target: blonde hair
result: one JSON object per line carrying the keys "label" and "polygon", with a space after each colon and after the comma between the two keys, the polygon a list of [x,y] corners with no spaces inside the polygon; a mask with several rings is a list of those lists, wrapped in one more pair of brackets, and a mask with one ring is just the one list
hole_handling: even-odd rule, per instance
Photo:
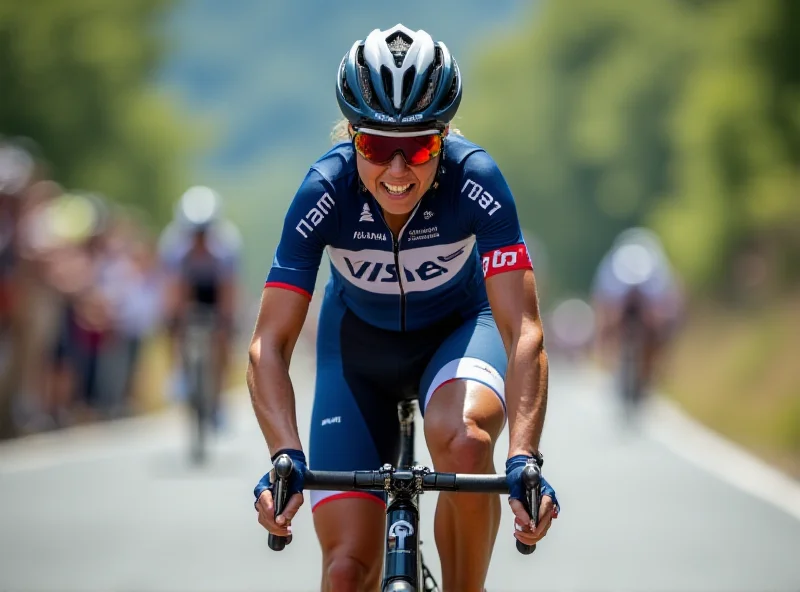
{"label": "blonde hair", "polygon": [[[330,136],[332,143],[337,143],[350,140],[354,134],[351,126],[349,122],[345,117],[335,123],[331,131]],[[448,133],[463,136],[462,132],[458,129],[451,126],[448,129]]]}

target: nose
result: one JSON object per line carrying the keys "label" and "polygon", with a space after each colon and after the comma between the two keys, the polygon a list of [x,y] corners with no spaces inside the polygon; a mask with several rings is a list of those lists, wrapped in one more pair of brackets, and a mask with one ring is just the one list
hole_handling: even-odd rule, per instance
{"label": "nose", "polygon": [[408,166],[401,152],[396,152],[389,163],[388,172],[394,176],[400,177],[405,175]]}

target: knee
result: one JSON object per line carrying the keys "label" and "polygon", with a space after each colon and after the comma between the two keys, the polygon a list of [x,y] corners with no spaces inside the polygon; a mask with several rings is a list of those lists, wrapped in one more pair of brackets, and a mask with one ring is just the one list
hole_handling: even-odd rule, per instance
{"label": "knee", "polygon": [[325,579],[326,585],[325,590],[329,590],[335,592],[341,591],[360,590],[365,589],[369,572],[368,568],[362,563],[355,558],[345,554],[341,554],[333,557],[327,564],[325,568]]}
{"label": "knee", "polygon": [[473,420],[465,418],[456,426],[431,426],[431,430],[425,429],[430,451],[436,468],[442,471],[468,473],[478,473],[491,471],[494,443],[489,433]]}

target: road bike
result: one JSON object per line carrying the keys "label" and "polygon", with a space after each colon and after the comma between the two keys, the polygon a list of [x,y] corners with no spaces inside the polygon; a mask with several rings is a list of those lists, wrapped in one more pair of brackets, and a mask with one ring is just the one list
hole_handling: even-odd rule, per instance
{"label": "road bike", "polygon": [[204,307],[194,307],[189,313],[184,330],[183,343],[184,364],[189,407],[192,417],[191,426],[190,455],[193,461],[199,464],[205,462],[207,456],[208,436],[212,427],[214,391],[217,387],[214,368],[214,339],[218,321],[214,310]]}
{"label": "road bike", "polygon": [[[403,401],[398,406],[400,419],[401,449],[398,467],[387,464],[376,470],[352,471],[305,471],[305,490],[368,491],[383,491],[387,493],[385,558],[381,592],[438,592],[438,586],[425,564],[420,551],[419,522],[419,495],[426,491],[434,491],[509,494],[505,474],[482,475],[436,472],[414,462],[415,401]],[[536,526],[541,498],[541,467],[531,459],[522,472],[526,493],[523,503]],[[279,515],[286,503],[288,481],[294,465],[288,455],[281,455],[275,461],[270,481],[274,483],[275,515]],[[286,546],[287,538],[269,534],[269,547],[278,552]],[[524,554],[531,554],[537,546],[516,542],[517,549]]]}

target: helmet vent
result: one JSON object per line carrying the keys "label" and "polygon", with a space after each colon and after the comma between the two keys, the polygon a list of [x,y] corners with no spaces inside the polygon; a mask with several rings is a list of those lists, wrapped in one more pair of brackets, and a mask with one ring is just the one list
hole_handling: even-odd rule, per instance
{"label": "helmet vent", "polygon": [[458,86],[460,74],[457,64],[453,60],[453,66],[455,73],[453,80],[447,95],[444,100],[442,104],[450,104],[455,98],[458,92]]}
{"label": "helmet vent", "polygon": [[354,94],[347,81],[346,77],[343,72],[342,79],[342,94],[346,102],[352,106],[357,108],[357,101]]}
{"label": "helmet vent", "polygon": [[433,70],[429,78],[427,87],[424,93],[413,109],[418,112],[427,108],[431,103],[441,75],[441,65],[437,65]]}
{"label": "helmet vent", "polygon": [[372,108],[376,108],[374,94],[372,91],[372,87],[368,68],[359,64],[357,67],[360,85],[362,90],[362,95],[367,104]]}
{"label": "helmet vent", "polygon": [[385,94],[389,97],[393,97],[394,87],[394,83],[392,75],[390,71],[387,67],[383,66],[381,68],[381,76],[383,84]]}
{"label": "helmet vent", "polygon": [[410,95],[416,74],[416,68],[412,65],[405,73],[403,77],[402,96],[404,103],[406,99]]}
{"label": "helmet vent", "polygon": [[408,50],[414,41],[411,38],[400,32],[398,32],[387,40],[388,47],[393,56],[396,67],[401,67]]}

